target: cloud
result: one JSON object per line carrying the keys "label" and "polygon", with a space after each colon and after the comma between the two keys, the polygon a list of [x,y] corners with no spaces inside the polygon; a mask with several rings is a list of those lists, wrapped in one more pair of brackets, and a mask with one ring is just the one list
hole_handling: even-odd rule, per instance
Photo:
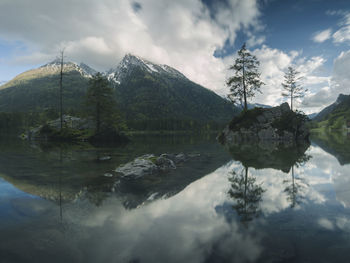
{"label": "cloud", "polygon": [[331,15],[341,15],[342,17],[342,19],[340,23],[339,22],[340,28],[332,35],[333,41],[334,43],[338,44],[350,41],[350,12],[338,11],[334,11],[329,13]]}
{"label": "cloud", "polygon": [[[24,43],[28,51],[10,59],[18,63],[46,63],[49,57],[56,58],[59,48],[65,45],[67,59],[79,62],[84,62],[99,70],[106,70],[116,65],[125,53],[132,53],[158,63],[167,64],[176,68],[194,81],[216,91],[223,90],[225,84],[226,66],[222,59],[213,56],[215,51],[223,48],[227,40],[232,45],[236,38],[236,31],[243,29],[261,28],[259,20],[260,13],[257,0],[230,0],[223,2],[214,2],[210,8],[200,0],[188,1],[183,0],[175,1],[142,0],[138,1],[122,0],[78,0],[74,1],[66,0],[59,1],[35,0],[29,2],[25,0],[11,1],[4,0],[0,4],[0,39]],[[260,44],[261,38],[254,41]]]}
{"label": "cloud", "polygon": [[283,81],[284,72],[288,66],[292,63],[295,53],[291,54],[286,53],[278,49],[274,49],[264,45],[262,47],[254,50],[253,53],[258,59],[260,62],[260,70],[262,79],[265,84],[262,88],[263,94],[257,94],[256,99],[257,102],[266,104],[271,105],[275,105],[281,103],[281,84]]}
{"label": "cloud", "polygon": [[261,36],[257,37],[254,35],[250,35],[249,38],[246,43],[248,47],[252,47],[260,45],[264,43],[266,39],[266,37],[265,36]]}
{"label": "cloud", "polygon": [[327,29],[322,31],[317,32],[313,35],[312,40],[315,42],[321,43],[331,38],[332,29],[331,31],[331,29]]}
{"label": "cloud", "polygon": [[326,86],[322,88],[316,93],[314,94],[307,94],[302,103],[303,106],[309,108],[323,108],[324,106],[329,104],[329,97],[331,96],[331,92],[329,86]]}
{"label": "cloud", "polygon": [[[350,77],[348,73],[350,69],[350,50],[343,52],[341,52],[339,56],[334,60],[332,76],[328,78],[328,85],[321,88],[315,92],[311,93],[305,98],[303,102],[303,106],[312,108],[315,110],[319,110],[329,105],[335,101],[340,93],[349,94],[350,90]],[[323,85],[327,80],[325,77]],[[322,78],[318,79],[321,83]]]}

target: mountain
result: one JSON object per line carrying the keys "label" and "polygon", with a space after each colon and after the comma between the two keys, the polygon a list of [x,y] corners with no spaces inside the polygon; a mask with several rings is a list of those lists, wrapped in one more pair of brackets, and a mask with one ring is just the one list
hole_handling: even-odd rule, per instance
{"label": "mountain", "polygon": [[178,71],[166,65],[159,65],[133,55],[127,54],[116,68],[109,71],[107,75],[110,80],[115,84],[116,96],[120,110],[125,113],[127,119],[141,120],[152,119],[160,120],[173,119],[226,122],[231,119],[234,113],[234,109],[231,103],[222,98],[212,91],[205,88],[191,81]]}
{"label": "mountain", "polygon": [[343,94],[339,94],[339,95],[336,101],[322,110],[323,111],[320,111],[314,119],[316,121],[321,121],[327,118],[327,116],[331,113],[345,101],[349,96]]}
{"label": "mountain", "polygon": [[[149,124],[153,121],[158,123],[162,121],[167,122],[166,127],[173,120],[174,129],[182,129],[183,122],[187,122],[187,125],[193,125],[193,121],[201,123],[213,122],[218,123],[224,123],[230,120],[237,110],[232,104],[212,91],[194,83],[177,70],[169,66],[157,64],[128,53],[117,66],[104,73],[113,85],[119,110],[129,122],[143,122],[142,125]],[[11,112],[15,111],[22,112],[35,111],[39,112],[46,109],[57,109],[58,103],[58,89],[60,64],[57,60],[38,68],[24,72],[0,87],[0,112]],[[85,64],[66,62],[64,66],[63,89],[64,110],[70,109],[77,110],[81,109],[84,96],[88,86],[88,79],[97,72]]]}
{"label": "mountain", "polygon": [[311,113],[313,114],[309,114],[307,115],[310,120],[314,119],[318,114],[319,113]]}
{"label": "mountain", "polygon": [[334,129],[341,129],[350,118],[350,95],[348,95],[340,94],[335,102],[322,110],[313,120],[319,123],[320,126],[322,126]]}
{"label": "mountain", "polygon": [[[11,112],[15,111],[19,112],[38,111],[51,108],[58,108],[58,93],[59,81],[60,65],[59,61],[55,60],[36,69],[29,70],[20,74],[10,81],[0,87],[0,112]],[[85,94],[87,88],[88,80],[96,71],[84,64],[79,65],[71,62],[65,62],[64,67],[63,87],[64,105],[65,108],[73,108],[82,102],[82,95]]]}

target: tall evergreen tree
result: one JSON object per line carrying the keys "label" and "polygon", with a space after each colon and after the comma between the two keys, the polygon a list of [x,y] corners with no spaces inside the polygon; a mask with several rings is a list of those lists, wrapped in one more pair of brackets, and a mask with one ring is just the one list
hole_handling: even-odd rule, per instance
{"label": "tall evergreen tree", "polygon": [[109,80],[100,73],[98,73],[92,77],[89,82],[89,88],[87,92],[86,103],[88,107],[95,122],[96,134],[100,133],[102,127],[109,127],[113,126],[115,105],[115,101],[113,97],[113,90],[110,85]]}
{"label": "tall evergreen tree", "polygon": [[244,102],[244,110],[247,111],[247,100],[252,97],[254,97],[256,92],[260,92],[261,94],[260,87],[265,84],[260,80],[260,73],[258,72],[258,68],[260,64],[256,57],[249,52],[246,48],[246,44],[245,43],[238,52],[238,57],[233,65],[228,69],[234,70],[234,76],[230,77],[227,81],[227,86],[230,87],[230,93],[228,96],[230,100],[234,103],[240,102],[242,105]]}
{"label": "tall evergreen tree", "polygon": [[296,69],[290,66],[291,67],[288,67],[287,71],[284,76],[284,81],[282,85],[284,92],[282,92],[282,96],[285,97],[290,98],[291,110],[293,110],[293,103],[294,99],[304,97],[307,90],[302,87],[299,83],[301,79],[301,78],[297,76],[300,74]]}

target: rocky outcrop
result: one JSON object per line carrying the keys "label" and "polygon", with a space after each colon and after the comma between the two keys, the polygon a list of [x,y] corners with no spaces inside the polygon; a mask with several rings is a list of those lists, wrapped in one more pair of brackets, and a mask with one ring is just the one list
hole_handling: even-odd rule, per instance
{"label": "rocky outcrop", "polygon": [[273,141],[290,142],[305,140],[308,140],[309,132],[308,128],[306,126],[307,117],[304,115],[290,110],[288,103],[284,103],[279,106],[271,108],[257,108],[243,112],[238,116],[234,118],[218,137],[219,141],[224,144],[232,144],[246,142]]}
{"label": "rocky outcrop", "polygon": [[[94,124],[92,120],[89,120],[76,117],[68,115],[63,115],[63,127],[82,131],[83,130],[93,129],[94,128]],[[50,121],[45,124],[31,129],[27,132],[26,139],[34,140],[39,139],[45,139],[45,134],[40,133],[45,125],[50,128],[58,130],[60,129],[60,120],[58,117],[58,119]]]}
{"label": "rocky outcrop", "polygon": [[173,170],[177,168],[177,165],[190,159],[201,156],[198,154],[191,154],[187,155],[183,153],[177,154],[162,154],[158,156],[151,154],[144,155],[135,159],[131,162],[122,165],[114,171],[122,177],[131,179],[135,179],[149,175],[159,174],[163,172],[167,172]]}

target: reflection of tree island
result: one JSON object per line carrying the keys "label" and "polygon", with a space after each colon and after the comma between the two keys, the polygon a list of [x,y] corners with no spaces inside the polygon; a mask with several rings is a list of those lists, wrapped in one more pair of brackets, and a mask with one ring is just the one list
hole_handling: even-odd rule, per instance
{"label": "reflection of tree island", "polygon": [[307,157],[305,153],[309,146],[309,143],[297,144],[291,144],[283,145],[285,144],[268,143],[264,144],[260,143],[258,144],[239,144],[231,146],[229,150],[234,160],[241,162],[244,167],[252,167],[256,169],[272,168],[278,170],[280,170],[288,174],[292,166],[298,163],[304,162]]}
{"label": "reflection of tree island", "polygon": [[262,194],[266,191],[261,184],[256,184],[256,178],[248,174],[248,167],[252,167],[256,169],[261,169],[270,168],[280,170],[285,173],[291,172],[291,179],[282,181],[286,186],[284,191],[287,195],[287,199],[290,203],[291,207],[295,207],[303,198],[303,189],[308,186],[301,178],[295,175],[294,170],[294,166],[298,167],[306,163],[312,156],[305,154],[310,144],[295,144],[287,145],[270,143],[272,144],[245,144],[235,145],[230,148],[230,152],[234,160],[241,162],[243,167],[242,171],[238,173],[234,171],[229,179],[231,186],[229,193],[230,197],[234,199],[235,203],[233,206],[240,218],[242,222],[247,222],[258,216],[260,212],[259,208],[259,204],[262,200]]}

